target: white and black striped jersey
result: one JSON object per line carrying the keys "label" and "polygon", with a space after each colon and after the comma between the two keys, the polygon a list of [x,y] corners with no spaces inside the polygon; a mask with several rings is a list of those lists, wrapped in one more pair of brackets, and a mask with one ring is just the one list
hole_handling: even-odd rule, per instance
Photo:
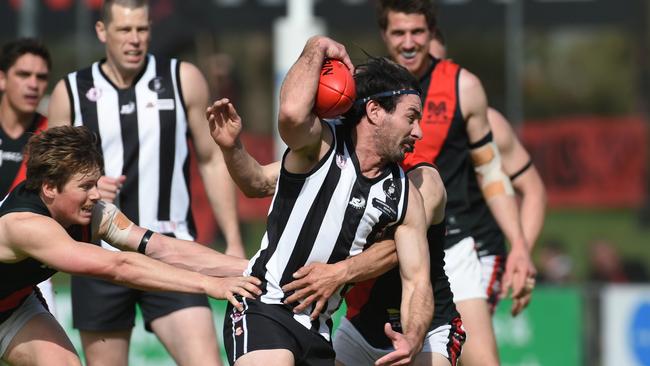
{"label": "white and black striped jersey", "polygon": [[180,62],[175,59],[158,58],[148,54],[145,66],[129,88],[118,89],[103,72],[100,67],[103,61],[97,62],[88,68],[68,74],[65,79],[71,101],[72,120],[75,126],[85,125],[98,135],[104,159],[106,176],[117,177],[124,174],[127,178],[120,191],[117,204],[124,213],[137,224],[157,232],[172,234],[179,238],[191,240],[195,233],[190,207],[188,141],[188,124],[180,84],[179,72]]}
{"label": "white and black striped jersey", "polygon": [[[361,174],[358,161],[347,128],[338,122],[326,121],[322,128],[331,128],[334,135],[334,140],[331,148],[323,159],[308,174],[292,174],[282,168],[268,217],[267,230],[262,240],[261,248],[251,260],[246,273],[262,279],[260,301],[269,304],[281,304],[290,294],[282,291],[281,287],[292,281],[292,274],[301,267],[313,262],[334,263],[356,255],[402,221],[406,212],[408,199],[408,180],[398,164],[389,164],[377,178],[368,179]],[[326,307],[319,318],[312,322],[309,318],[310,309],[303,313],[294,315],[294,319],[329,340],[331,325],[330,315],[340,306],[343,288],[330,298]]]}

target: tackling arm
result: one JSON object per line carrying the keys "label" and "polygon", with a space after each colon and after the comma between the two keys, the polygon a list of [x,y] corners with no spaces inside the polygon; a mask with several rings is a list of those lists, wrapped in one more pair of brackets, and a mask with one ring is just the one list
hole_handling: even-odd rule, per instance
{"label": "tackling arm", "polygon": [[205,112],[208,105],[208,89],[206,80],[200,72],[194,65],[187,63],[181,63],[180,70],[180,79],[187,111],[189,125],[196,150],[199,168],[205,183],[205,188],[213,210],[226,239],[227,243],[226,253],[245,258],[245,254],[239,228],[237,205],[235,188],[220,150],[211,142],[205,124]]}

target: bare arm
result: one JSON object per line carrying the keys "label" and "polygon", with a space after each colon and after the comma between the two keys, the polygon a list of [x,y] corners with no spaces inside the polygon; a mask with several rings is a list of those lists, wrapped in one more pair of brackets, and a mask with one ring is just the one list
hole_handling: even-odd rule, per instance
{"label": "bare arm", "polygon": [[323,129],[320,119],[313,113],[314,102],[321,70],[325,57],[342,59],[351,70],[352,65],[345,49],[342,45],[328,38],[316,35],[308,40],[300,56],[288,72],[281,87],[278,121],[279,133],[283,140],[291,150],[285,161],[285,168],[294,173],[304,173],[309,171],[325,154],[328,150],[332,137],[330,132],[327,128]]}
{"label": "bare arm", "polygon": [[48,127],[53,127],[72,124],[71,118],[70,101],[71,96],[69,96],[64,80],[62,78],[56,85],[51,95],[48,110]]}
{"label": "bare arm", "polygon": [[258,163],[247,151],[239,138],[242,130],[242,121],[233,104],[227,99],[221,99],[216,101],[207,109],[206,114],[212,138],[219,146],[223,154],[226,165],[231,176],[237,185],[247,197],[266,197],[274,194],[277,181],[280,171],[280,161],[263,166]]}
{"label": "bare arm", "polygon": [[184,96],[189,124],[196,150],[199,167],[211,206],[227,241],[227,248],[226,253],[241,257],[245,256],[242,240],[240,235],[237,211],[237,204],[234,184],[229,174],[220,150],[210,140],[209,132],[205,122],[205,112],[208,105],[208,88],[206,80],[200,72],[194,65],[187,63],[181,63],[180,72],[181,86]]}
{"label": "bare arm", "polygon": [[502,164],[505,172],[511,179],[514,174],[521,173],[512,180],[513,187],[520,198],[520,213],[523,232],[531,251],[534,246],[543,226],[547,198],[544,184],[534,165],[530,165],[524,172],[520,170],[530,163],[530,156],[518,139],[511,126],[502,114],[489,107],[488,112],[488,119],[496,142],[502,157]]}
{"label": "bare arm", "polygon": [[[171,265],[208,275],[221,277],[232,276],[240,276],[244,271],[248,263],[246,259],[223,254],[199,244],[154,233],[144,248],[143,254]],[[100,238],[120,249],[130,251],[137,251],[146,230],[130,221],[115,205],[104,202],[98,202],[94,207],[92,223],[92,232],[93,238]]]}
{"label": "bare arm", "polygon": [[[497,149],[490,142],[471,151],[477,173],[483,167],[488,167],[490,176],[496,177],[495,184],[486,185],[485,177],[481,174],[477,174],[487,204],[492,214],[511,245],[511,249],[507,259],[505,273],[503,279],[503,291],[501,295],[505,296],[512,287],[514,297],[523,294],[526,278],[534,276],[535,269],[530,259],[527,242],[524,236],[515,197],[507,192],[512,190],[510,181],[503,171]],[[459,87],[460,103],[463,115],[467,122],[466,128],[469,137],[470,145],[479,142],[491,131],[487,118],[487,99],[479,79],[474,75],[463,69],[459,79]]]}
{"label": "bare arm", "polygon": [[19,258],[32,257],[55,269],[72,274],[91,276],[145,290],[177,291],[191,293],[203,293],[216,298],[226,298],[236,306],[242,307],[233,296],[236,294],[249,297],[258,292],[254,284],[258,283],[257,279],[240,277],[226,279],[211,277],[171,266],[136,253],[108,251],[97,246],[73,240],[57,222],[50,218],[30,213],[13,213],[5,216],[2,221],[3,241]]}
{"label": "bare arm", "polygon": [[429,250],[426,236],[426,225],[424,208],[422,198],[417,189],[409,189],[408,207],[404,221],[395,231],[395,238],[402,282],[402,297],[400,309],[403,335],[392,331],[389,324],[384,327],[396,350],[376,361],[377,365],[389,364],[401,360],[412,363],[415,354],[420,351],[424,337],[429,327],[433,314],[434,302],[430,275]]}

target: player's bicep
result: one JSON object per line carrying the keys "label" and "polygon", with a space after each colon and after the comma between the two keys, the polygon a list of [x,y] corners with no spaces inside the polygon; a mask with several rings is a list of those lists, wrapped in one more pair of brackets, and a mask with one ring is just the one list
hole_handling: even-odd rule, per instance
{"label": "player's bicep", "polygon": [[104,274],[112,264],[109,257],[111,252],[94,245],[75,241],[61,226],[52,219],[33,215],[36,217],[22,218],[13,221],[8,233],[9,241],[14,251],[33,258],[57,270],[73,274],[88,275],[97,275]]}
{"label": "player's bicep", "polygon": [[462,114],[466,122],[466,130],[469,138],[469,142],[473,143],[481,139],[490,132],[490,128],[487,116],[487,98],[480,80],[474,75],[465,69],[461,69],[459,79],[459,103]]}
{"label": "player's bicep", "polygon": [[56,85],[51,95],[48,108],[48,128],[53,127],[73,124],[72,117],[72,113],[70,105],[71,97],[68,92],[64,78],[62,79]]}

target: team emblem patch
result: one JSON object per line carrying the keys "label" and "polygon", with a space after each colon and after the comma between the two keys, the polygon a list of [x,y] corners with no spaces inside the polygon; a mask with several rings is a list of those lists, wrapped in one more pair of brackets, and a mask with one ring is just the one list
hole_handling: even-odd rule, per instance
{"label": "team emblem patch", "polygon": [[337,166],[341,169],[344,169],[346,165],[347,161],[344,155],[340,154],[336,154],[335,158]]}
{"label": "team emblem patch", "polygon": [[243,313],[239,311],[233,311],[231,314],[231,318],[233,323],[236,323],[242,320],[243,318]]}
{"label": "team emblem patch", "polygon": [[159,94],[164,92],[165,90],[164,86],[163,85],[163,79],[160,75],[156,77],[152,78],[148,84],[148,88],[152,91],[153,91]]}
{"label": "team emblem patch", "polygon": [[92,102],[95,102],[101,98],[102,92],[100,88],[96,87],[92,87],[87,91],[85,95],[88,100]]}
{"label": "team emblem patch", "polygon": [[382,187],[386,196],[389,200],[396,201],[397,201],[398,197],[398,190],[393,179],[388,179],[383,182],[383,186]]}

